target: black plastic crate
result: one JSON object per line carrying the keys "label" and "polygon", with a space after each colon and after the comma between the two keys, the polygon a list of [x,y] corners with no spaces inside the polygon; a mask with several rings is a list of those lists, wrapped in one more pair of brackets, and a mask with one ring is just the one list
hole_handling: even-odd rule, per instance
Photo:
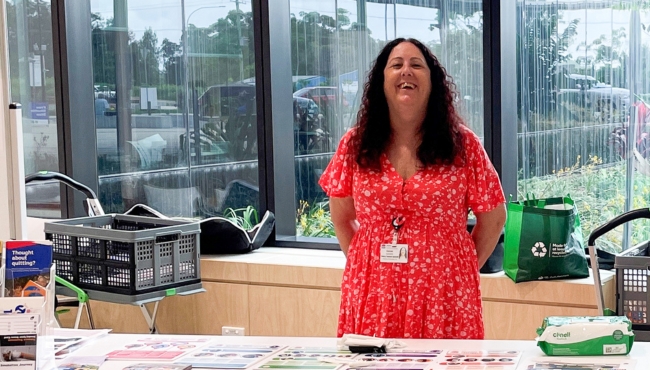
{"label": "black plastic crate", "polygon": [[46,238],[52,242],[57,275],[62,277],[83,289],[130,295],[152,292],[200,282],[200,247],[199,243],[200,225],[195,222],[113,214],[81,218],[45,223]]}
{"label": "black plastic crate", "polygon": [[617,291],[617,313],[627,317],[632,323],[634,332],[638,334],[643,334],[641,339],[650,340],[650,321],[648,315],[648,308],[650,308],[650,290],[648,289],[650,285],[650,254],[649,243],[645,242],[616,255],[614,267],[616,271]]}

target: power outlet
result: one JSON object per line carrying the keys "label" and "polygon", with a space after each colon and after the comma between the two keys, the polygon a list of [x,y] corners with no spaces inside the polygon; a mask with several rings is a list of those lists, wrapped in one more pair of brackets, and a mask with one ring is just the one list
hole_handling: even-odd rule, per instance
{"label": "power outlet", "polygon": [[241,327],[237,327],[223,326],[222,329],[222,336],[244,336],[245,334],[245,328]]}

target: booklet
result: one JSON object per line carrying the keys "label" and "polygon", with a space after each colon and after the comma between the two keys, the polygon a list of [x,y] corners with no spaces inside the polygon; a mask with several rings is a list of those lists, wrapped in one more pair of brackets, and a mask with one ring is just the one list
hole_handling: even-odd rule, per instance
{"label": "booklet", "polygon": [[5,241],[3,246],[5,251],[5,266],[4,297],[46,297],[46,288],[50,280],[50,273],[53,259],[52,246],[50,242],[14,241]]}

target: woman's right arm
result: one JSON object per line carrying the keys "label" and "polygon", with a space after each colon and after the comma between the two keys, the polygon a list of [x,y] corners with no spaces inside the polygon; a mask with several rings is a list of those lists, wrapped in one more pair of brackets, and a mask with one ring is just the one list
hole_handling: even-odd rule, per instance
{"label": "woman's right arm", "polygon": [[329,203],[331,216],[334,229],[342,251],[347,256],[348,251],[352,238],[359,228],[359,224],[356,219],[356,215],[353,198],[351,196],[342,198],[336,197],[330,197]]}

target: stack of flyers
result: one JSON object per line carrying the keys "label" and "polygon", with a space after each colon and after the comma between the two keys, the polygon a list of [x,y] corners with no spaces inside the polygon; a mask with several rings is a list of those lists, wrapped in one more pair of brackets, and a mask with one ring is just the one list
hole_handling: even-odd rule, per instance
{"label": "stack of flyers", "polygon": [[123,347],[112,351],[107,354],[108,360],[131,360],[136,361],[167,360],[172,361],[208,343],[209,339],[205,338],[174,336],[171,337],[160,336],[156,337],[148,337],[142,338],[130,343],[126,343]]}
{"label": "stack of flyers", "polygon": [[472,370],[494,369],[513,370],[517,368],[522,352],[515,350],[447,350],[441,358],[439,363],[434,366],[435,369]]}
{"label": "stack of flyers", "polygon": [[170,364],[162,363],[139,363],[141,364],[129,365],[122,370],[186,370],[193,369],[191,365]]}
{"label": "stack of flyers", "polygon": [[[342,351],[332,347],[310,347],[294,346],[274,354],[261,363],[256,365],[255,368],[260,369],[288,369],[335,370],[342,366],[342,362],[348,362],[354,359],[358,355],[349,351]],[[329,361],[322,361],[329,358]]]}
{"label": "stack of flyers", "polygon": [[71,329],[57,328],[52,330],[51,334],[54,340],[55,354],[56,359],[63,359],[71,353],[87,344],[96,338],[107,334],[112,330],[108,329],[90,330]]}
{"label": "stack of flyers", "polygon": [[[550,357],[529,359],[525,360],[521,369],[526,370],[632,370],[637,369],[636,360],[628,358],[627,356],[602,356],[598,357],[582,357],[560,358],[548,358]],[[642,368],[647,370],[647,367]]]}
{"label": "stack of flyers", "polygon": [[81,356],[77,357],[71,357],[65,362],[58,366],[57,370],[98,370],[103,363],[105,362],[106,358],[105,356]]}
{"label": "stack of flyers", "polygon": [[[8,297],[0,299],[0,345],[0,351],[2,362],[2,370],[9,369],[35,369],[37,364],[37,349],[36,344],[38,340],[37,336],[41,330],[42,317],[45,313],[43,297]],[[39,361],[44,361],[41,355]]]}
{"label": "stack of flyers", "polygon": [[0,337],[0,353],[2,358],[0,367],[4,370],[7,369],[19,369],[23,370],[28,369],[36,369],[36,353],[37,334],[24,334],[18,335],[2,334]]}
{"label": "stack of flyers", "polygon": [[214,343],[201,348],[175,361],[175,363],[191,365],[194,368],[242,369],[245,369],[256,363],[264,360],[284,347],[276,345],[248,345],[224,344]]}
{"label": "stack of flyers", "polygon": [[400,369],[423,370],[428,368],[439,361],[439,357],[443,351],[434,349],[425,351],[413,351],[409,352],[406,350],[400,352],[386,353],[370,353],[358,355],[355,359],[356,361],[348,366],[352,369],[362,369],[366,370],[383,369]]}

